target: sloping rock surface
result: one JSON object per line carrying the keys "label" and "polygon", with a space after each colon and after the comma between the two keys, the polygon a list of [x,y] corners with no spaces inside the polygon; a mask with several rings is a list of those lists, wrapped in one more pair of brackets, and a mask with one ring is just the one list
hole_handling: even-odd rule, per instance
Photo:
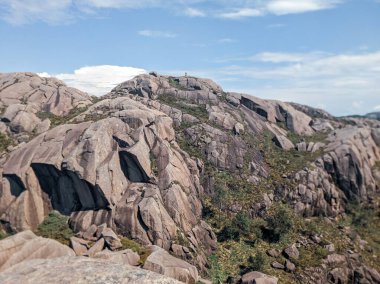
{"label": "sloping rock surface", "polygon": [[138,284],[142,283],[153,284],[177,284],[182,283],[171,278],[152,272],[123,264],[111,262],[106,260],[81,257],[61,257],[53,259],[42,259],[27,261],[14,266],[0,274],[0,282],[4,284],[25,283],[29,284],[42,283],[61,284],[59,283],[74,284],[92,284],[96,283],[109,284]]}
{"label": "sloping rock surface", "polygon": [[148,257],[145,262],[143,268],[174,278],[178,280],[186,283],[193,284],[197,283],[199,277],[196,267],[180,259],[176,258],[172,256],[166,251],[160,248],[155,246],[151,246],[150,249],[152,252]]}
{"label": "sloping rock surface", "polygon": [[13,266],[26,261],[34,259],[50,259],[63,256],[73,256],[76,254],[70,248],[54,240],[38,237],[30,231],[25,231],[0,241],[0,272],[1,272]]}

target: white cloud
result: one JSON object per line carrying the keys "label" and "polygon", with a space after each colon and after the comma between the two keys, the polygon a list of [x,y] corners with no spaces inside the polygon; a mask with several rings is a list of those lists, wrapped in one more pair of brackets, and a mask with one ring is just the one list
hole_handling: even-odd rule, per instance
{"label": "white cloud", "polygon": [[284,53],[264,52],[255,55],[247,59],[265,62],[279,63],[288,62],[300,62],[305,60],[305,59],[316,55],[308,54],[287,53]]}
{"label": "white cloud", "polygon": [[224,12],[219,15],[221,18],[232,19],[238,19],[250,17],[255,17],[262,16],[263,14],[263,12],[258,9],[252,8],[243,8],[239,9],[236,9],[232,11],[228,12]]}
{"label": "white cloud", "polygon": [[222,38],[218,40],[218,43],[232,43],[236,42],[236,40],[231,38]]}
{"label": "white cloud", "polygon": [[107,93],[118,84],[131,79],[137,75],[147,73],[146,70],[137,68],[130,67],[126,67],[107,65],[101,65],[99,66],[93,66],[83,67],[76,70],[72,73],[60,74],[49,74],[45,72],[39,74],[40,76],[45,77],[55,77],[65,82],[69,86],[79,89],[86,92],[91,95],[99,96],[103,95]]}
{"label": "white cloud", "polygon": [[265,8],[269,13],[272,13],[278,15],[282,15],[296,13],[302,13],[315,11],[327,9],[332,8],[337,5],[341,1],[327,0],[275,0],[268,3]]}
{"label": "white cloud", "polygon": [[[52,24],[66,23],[74,20],[79,17],[95,15],[107,9],[131,9],[158,8],[168,10],[180,14],[192,17],[204,17],[208,15],[214,17],[229,19],[238,19],[261,16],[269,14],[280,15],[309,12],[332,8],[336,6],[344,0],[269,0],[265,1],[259,0],[158,0],[49,0],[0,0],[0,18],[14,25],[20,25],[32,22],[40,21]],[[190,6],[194,4],[200,5],[204,4],[204,8],[194,8]]]}
{"label": "white cloud", "polygon": [[380,111],[380,105],[378,105],[374,107],[373,110],[378,111]]}
{"label": "white cloud", "polygon": [[166,31],[150,30],[142,30],[138,32],[138,34],[145,37],[158,38],[173,38],[177,37],[177,35],[171,32]]}
{"label": "white cloud", "polygon": [[192,8],[187,8],[186,10],[185,8],[184,14],[190,17],[205,17],[206,15],[207,14],[203,11],[198,9]]}
{"label": "white cloud", "polygon": [[219,17],[230,19],[239,19],[251,17],[263,16],[269,14],[279,15],[294,14],[310,12],[327,9],[333,8],[342,2],[344,0],[271,0],[267,1],[259,1],[254,4],[240,8],[235,8],[227,12],[219,13]]}
{"label": "white cloud", "polygon": [[380,51],[370,53],[342,54],[332,54],[318,51],[305,53],[264,52],[244,57],[217,61],[218,65],[222,63],[229,63],[217,69],[198,71],[187,71],[200,76],[211,78],[222,85],[227,91],[236,91],[255,95],[262,98],[292,101],[313,106],[319,106],[324,105],[333,115],[346,115],[355,113],[364,114],[369,112],[373,109],[380,110]]}
{"label": "white cloud", "polygon": [[72,14],[67,12],[67,9],[72,5],[72,0],[47,1],[45,0],[32,0],[28,1],[24,0],[0,0],[0,17],[6,21],[14,25],[19,25],[27,23],[33,21],[41,21],[53,24],[57,24],[63,21],[68,21],[72,19]]}

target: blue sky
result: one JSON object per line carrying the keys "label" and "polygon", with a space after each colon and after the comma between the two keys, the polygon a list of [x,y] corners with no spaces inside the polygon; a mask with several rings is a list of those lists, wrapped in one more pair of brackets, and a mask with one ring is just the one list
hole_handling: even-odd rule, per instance
{"label": "blue sky", "polygon": [[380,109],[380,0],[208,0],[43,0],[0,0],[0,72],[29,71],[57,77],[71,85],[97,95],[105,93],[115,85],[137,74],[154,70],[161,73],[182,75],[186,72],[190,75],[212,78],[226,90],[249,93],[258,97],[298,102],[324,108],[336,115],[361,114]]}

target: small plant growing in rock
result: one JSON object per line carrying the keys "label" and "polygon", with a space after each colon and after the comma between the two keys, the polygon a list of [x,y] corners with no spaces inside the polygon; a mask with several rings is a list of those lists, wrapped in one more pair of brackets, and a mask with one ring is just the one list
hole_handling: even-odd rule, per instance
{"label": "small plant growing in rock", "polygon": [[241,274],[244,274],[253,271],[258,271],[263,272],[267,263],[267,258],[265,254],[260,251],[259,251],[254,255],[256,256],[251,256],[248,258],[248,262],[247,266],[243,267],[242,268]]}
{"label": "small plant growing in rock", "polygon": [[10,147],[13,143],[12,139],[8,138],[7,136],[2,133],[0,133],[0,153],[1,153],[6,150],[9,145]]}
{"label": "small plant growing in rock", "polygon": [[212,283],[216,284],[225,283],[226,277],[225,273],[223,272],[217,256],[215,255],[211,255],[209,258],[210,269],[209,270],[209,275],[212,280]]}
{"label": "small plant growing in rock", "polygon": [[266,228],[268,232],[267,235],[271,241],[278,241],[282,240],[286,238],[287,234],[291,232],[294,224],[294,219],[293,212],[288,208],[283,205],[279,205],[274,208],[274,212],[266,217],[265,220],[267,224]]}

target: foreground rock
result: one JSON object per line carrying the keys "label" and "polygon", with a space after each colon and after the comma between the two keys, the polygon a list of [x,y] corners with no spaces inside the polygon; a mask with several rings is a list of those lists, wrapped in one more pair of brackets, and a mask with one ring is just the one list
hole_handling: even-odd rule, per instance
{"label": "foreground rock", "polygon": [[0,283],[6,284],[23,283],[29,284],[42,283],[61,284],[59,283],[72,284],[80,283],[85,284],[101,283],[108,284],[125,284],[123,283],[134,284],[146,283],[155,284],[181,284],[174,279],[152,272],[134,267],[99,259],[93,259],[82,257],[59,257],[61,258],[30,260],[16,265],[0,274]]}
{"label": "foreground rock", "polygon": [[64,256],[73,256],[76,254],[70,248],[54,240],[38,237],[30,231],[25,231],[0,241],[0,272],[17,264],[33,259],[49,259]]}
{"label": "foreground rock", "polygon": [[152,252],[148,257],[145,262],[143,268],[174,278],[182,282],[193,284],[197,283],[198,279],[199,279],[198,272],[195,266],[191,265],[188,263],[172,256],[166,251],[160,248],[155,246],[151,246],[150,249]]}
{"label": "foreground rock", "polygon": [[95,258],[106,259],[110,261],[133,266],[138,266],[140,263],[140,256],[135,252],[129,249],[124,250],[115,252],[107,250],[104,250],[95,254],[93,257]]}

